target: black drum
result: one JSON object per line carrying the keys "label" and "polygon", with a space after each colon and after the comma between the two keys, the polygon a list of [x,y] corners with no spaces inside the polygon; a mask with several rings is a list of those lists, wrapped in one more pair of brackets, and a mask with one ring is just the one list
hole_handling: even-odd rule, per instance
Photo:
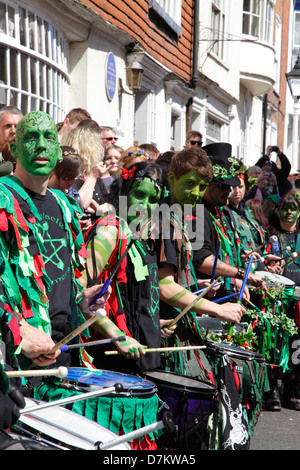
{"label": "black drum", "polygon": [[196,379],[170,372],[157,370],[147,372],[146,377],[156,384],[159,398],[163,401],[165,407],[172,413],[177,430],[176,434],[171,436],[165,435],[158,441],[158,447],[162,447],[166,449],[191,450],[208,450],[210,447],[211,437],[215,430],[209,430],[209,419],[214,416],[216,409],[217,392],[214,386]]}

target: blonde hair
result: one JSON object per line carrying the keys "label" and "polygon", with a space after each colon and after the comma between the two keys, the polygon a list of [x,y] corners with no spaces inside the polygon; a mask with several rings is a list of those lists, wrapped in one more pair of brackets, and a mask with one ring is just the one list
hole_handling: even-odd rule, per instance
{"label": "blonde hair", "polygon": [[91,169],[95,165],[103,160],[104,156],[104,149],[102,145],[98,134],[94,132],[87,128],[81,127],[80,128],[76,127],[70,131],[67,135],[63,136],[61,143],[64,146],[68,146],[72,147],[79,153],[82,160],[82,173],[87,174]]}
{"label": "blonde hair", "polygon": [[151,159],[150,158],[146,152],[142,149],[140,147],[136,147],[132,146],[125,150],[121,155],[118,165],[118,169],[116,172],[116,178],[121,175],[122,169],[122,168],[130,165],[131,161],[135,159],[136,158],[140,158],[140,161],[148,161]]}

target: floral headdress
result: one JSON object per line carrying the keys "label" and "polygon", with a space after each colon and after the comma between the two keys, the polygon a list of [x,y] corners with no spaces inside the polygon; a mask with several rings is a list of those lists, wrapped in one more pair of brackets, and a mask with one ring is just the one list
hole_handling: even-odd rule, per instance
{"label": "floral headdress", "polygon": [[[229,179],[236,175],[240,170],[240,166],[237,160],[233,157],[228,157],[228,162],[231,164],[228,170],[224,167],[220,165],[217,164],[213,165],[213,179]],[[238,172],[237,171],[237,167],[239,167]]]}
{"label": "floral headdress", "polygon": [[163,184],[159,178],[155,179],[148,175],[146,177],[147,169],[138,169],[137,171],[137,166],[133,166],[131,169],[122,168],[122,171],[121,175],[123,180],[131,180],[134,176],[136,181],[142,183],[145,178],[149,178],[150,180],[154,182],[155,187],[157,191],[163,190],[163,196],[165,197],[169,196],[169,191]]}
{"label": "floral headdress", "polygon": [[150,160],[150,158],[148,154],[141,149],[139,150],[135,152],[134,153],[131,149],[124,157],[124,159],[129,158],[127,157],[137,156],[135,157],[143,156],[147,157],[148,160]]}

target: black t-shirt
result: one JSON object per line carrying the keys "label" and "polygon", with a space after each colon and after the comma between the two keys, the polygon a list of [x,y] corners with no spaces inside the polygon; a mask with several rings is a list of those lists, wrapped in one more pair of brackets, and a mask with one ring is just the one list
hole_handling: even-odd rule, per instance
{"label": "black t-shirt", "polygon": [[64,226],[61,210],[54,196],[48,190],[45,196],[27,191],[35,205],[42,218],[41,222],[44,228],[43,235],[44,244],[46,251],[43,257],[47,274],[52,282],[51,289],[48,293],[49,303],[49,315],[51,320],[52,330],[52,336],[55,341],[62,339],[67,334],[71,331],[70,323],[71,307],[71,285],[72,281],[71,266],[71,256],[66,232]]}
{"label": "black t-shirt", "polygon": [[[54,196],[48,189],[45,196],[26,190],[33,202],[42,218],[41,223],[43,227],[43,231],[42,235],[46,252],[41,254],[45,265],[45,269],[48,276],[53,282],[46,294],[49,300],[49,316],[51,321],[52,339],[57,342],[69,334],[72,330],[70,321],[71,311],[72,277],[71,264],[71,255],[69,249],[69,244],[67,234],[64,227],[62,212]],[[71,366],[71,355],[69,351],[60,353],[57,359],[56,366],[62,365]],[[31,212],[27,204],[15,190],[10,189],[18,201],[23,212],[30,216]]]}

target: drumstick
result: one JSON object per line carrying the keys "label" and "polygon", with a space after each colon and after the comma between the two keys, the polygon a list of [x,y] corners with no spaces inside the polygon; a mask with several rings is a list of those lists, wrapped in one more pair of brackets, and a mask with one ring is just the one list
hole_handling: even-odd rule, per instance
{"label": "drumstick", "polygon": [[264,243],[260,245],[248,253],[245,254],[245,257],[251,256],[253,253],[262,248],[265,244],[266,243]]}
{"label": "drumstick", "polygon": [[97,310],[96,310],[93,316],[92,316],[85,322],[74,330],[68,335],[57,343],[55,345],[52,349],[47,355],[49,354],[53,354],[55,352],[63,346],[68,343],[75,337],[80,334],[83,330],[87,328],[91,325],[97,320],[102,318],[107,315],[105,309],[101,308]]}
{"label": "drumstick", "polygon": [[230,299],[239,295],[239,293],[237,292],[235,293],[233,293],[218,299],[212,301],[215,303],[220,303]]}
{"label": "drumstick", "polygon": [[20,377],[30,377],[49,376],[57,376],[62,378],[68,375],[68,371],[67,367],[61,366],[60,367],[56,369],[34,370],[26,370],[6,371],[6,375],[11,378]]}
{"label": "drumstick", "polygon": [[169,328],[176,324],[178,320],[186,314],[199,300],[200,299],[206,295],[211,289],[213,287],[219,282],[221,278],[219,276],[219,278],[215,280],[197,296],[196,297],[178,316],[174,319],[172,321],[168,326],[168,328]]}
{"label": "drumstick", "polygon": [[[74,330],[68,335],[57,343],[55,345],[49,353],[41,355],[45,355],[47,356],[54,353],[55,352],[63,346],[69,342],[75,337],[80,334],[83,330],[87,328],[91,325],[98,319],[104,318],[103,317],[105,313],[105,317],[106,315],[106,310],[101,308],[96,311],[94,315],[92,316],[85,322]],[[28,368],[28,370],[32,369],[35,365],[33,362]]]}
{"label": "drumstick", "polygon": [[255,252],[260,249],[268,243],[275,243],[278,239],[276,235],[272,235],[269,239],[269,240],[263,243],[245,255],[247,257],[251,255]]}
{"label": "drumstick", "polygon": [[[197,295],[203,292],[206,288],[202,288],[199,290],[192,293],[195,295]],[[216,287],[223,284],[223,281],[220,282],[214,285],[216,286],[213,287]]]}
{"label": "drumstick", "polygon": [[300,256],[300,251],[299,253],[287,262],[282,266],[280,267],[284,268],[290,264],[296,259]]}
{"label": "drumstick", "polygon": [[[242,303],[242,299],[244,291],[246,286],[247,280],[249,275],[253,257],[252,258],[252,254],[249,259],[248,265],[244,276],[242,285],[238,298],[237,303],[240,304]],[[227,340],[230,341],[231,338],[233,333],[234,325],[232,324],[229,328],[227,336]]]}
{"label": "drumstick", "polygon": [[211,277],[210,282],[212,283],[214,280],[216,272],[217,264],[219,258],[220,250],[221,245],[219,241],[218,243],[217,249],[216,253],[213,268]]}
{"label": "drumstick", "polygon": [[[170,347],[150,348],[146,348],[144,351],[145,353],[162,352],[176,351],[185,350],[206,349],[206,346],[183,346],[181,347]],[[122,353],[118,351],[114,350],[112,351],[105,351],[104,354],[107,355],[121,355]]]}
{"label": "drumstick", "polygon": [[124,341],[126,340],[126,336],[120,336],[115,338],[111,338],[100,340],[92,341],[81,343],[69,345],[64,345],[60,347],[61,352],[62,351],[66,351],[69,349],[79,348],[105,344],[119,341],[120,342]]}

